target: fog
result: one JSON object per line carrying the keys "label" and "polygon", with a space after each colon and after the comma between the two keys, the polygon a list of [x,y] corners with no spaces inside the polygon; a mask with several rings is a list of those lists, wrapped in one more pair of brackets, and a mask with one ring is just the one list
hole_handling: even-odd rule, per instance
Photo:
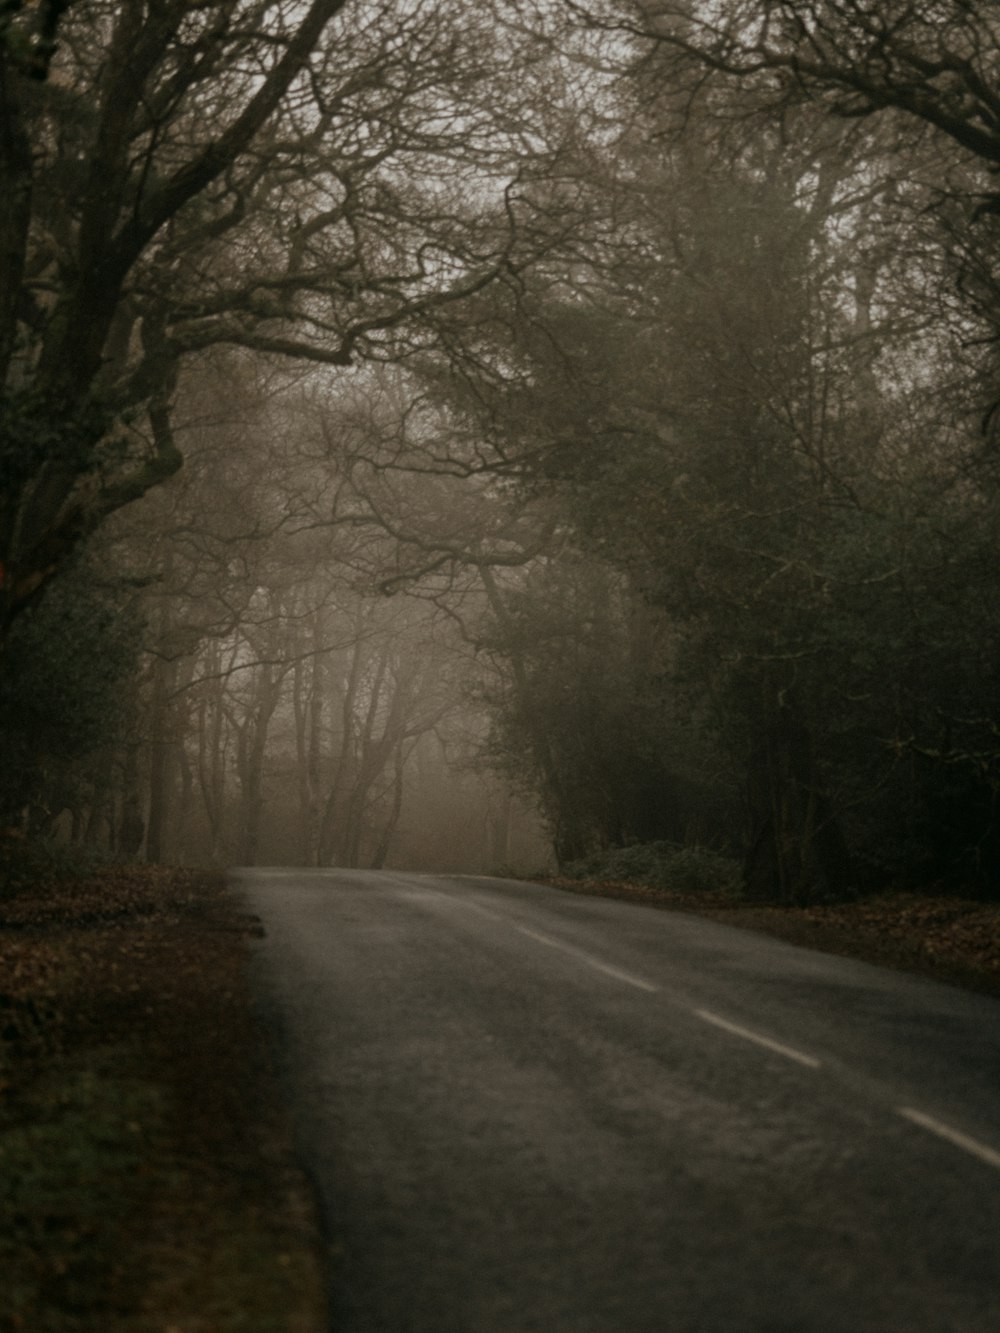
{"label": "fog", "polygon": [[0,289],[0,363],[4,387],[0,814],[12,834],[154,862],[607,870],[610,857],[671,857],[700,881],[736,878],[750,898],[810,903],[896,883],[994,891],[999,879],[997,368],[996,32],[977,7],[957,6],[941,32],[906,7],[875,68],[863,58],[871,31],[848,6],[800,6],[831,39],[817,55],[806,23],[760,28],[754,6],[665,6],[521,4],[376,6],[202,7],[143,28],[145,65],[132,69],[127,14],[97,0],[40,18],[30,6],[11,20],[30,59],[6,108],[12,130]]}

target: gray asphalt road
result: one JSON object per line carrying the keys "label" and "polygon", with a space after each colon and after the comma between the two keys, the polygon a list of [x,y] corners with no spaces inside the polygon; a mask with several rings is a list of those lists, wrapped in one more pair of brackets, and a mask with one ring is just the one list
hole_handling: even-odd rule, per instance
{"label": "gray asphalt road", "polygon": [[283,1039],[305,1152],[321,1189],[333,1241],[334,1325],[343,1333],[792,1333],[800,1332],[996,1333],[1000,1328],[1000,1003],[942,986],[806,950],[698,919],[506,881],[366,872],[246,871],[236,877],[267,928],[254,964]]}

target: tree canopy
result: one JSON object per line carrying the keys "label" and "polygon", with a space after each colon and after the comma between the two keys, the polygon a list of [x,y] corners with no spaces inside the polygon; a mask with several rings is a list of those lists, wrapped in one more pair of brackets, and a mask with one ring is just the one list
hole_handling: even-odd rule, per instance
{"label": "tree canopy", "polygon": [[528,79],[514,72],[520,54],[516,32],[463,5],[228,0],[207,3],[82,0],[73,4],[4,5],[0,22],[0,338],[3,625],[17,615],[79,543],[113,513],[177,471],[183,460],[172,417],[179,379],[192,358],[218,345],[339,368],[365,357],[395,357],[438,341],[437,314],[496,281],[510,281],[569,224],[572,200],[534,197],[566,148],[555,125],[546,140],[537,130]]}
{"label": "tree canopy", "polygon": [[[629,845],[683,848],[716,874],[720,856],[740,859],[745,893],[793,903],[895,881],[945,880],[987,892],[1000,868],[996,544],[998,532],[1000,29],[989,4],[790,0],[695,5],[667,0],[494,0],[490,3],[79,0],[3,7],[0,25],[0,475],[7,691],[31,685],[24,659],[65,628],[89,653],[124,586],[145,626],[139,662],[110,634],[107,667],[131,671],[128,706],[67,807],[76,834],[168,854],[384,863],[437,839],[417,832],[434,783],[476,824],[477,855],[512,844],[511,810],[540,817],[563,865]],[[64,593],[82,550],[108,583],[88,638]],[[66,730],[68,774],[108,676],[80,674],[80,728]],[[61,798],[53,766],[31,761],[34,805],[54,812]],[[8,818],[23,820],[29,797],[9,780]]]}

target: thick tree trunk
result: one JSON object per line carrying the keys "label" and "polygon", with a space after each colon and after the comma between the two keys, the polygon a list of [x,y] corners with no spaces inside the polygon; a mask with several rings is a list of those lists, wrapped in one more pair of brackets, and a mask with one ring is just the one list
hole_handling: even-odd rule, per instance
{"label": "thick tree trunk", "polygon": [[256,864],[260,837],[260,827],[264,804],[263,787],[264,762],[270,725],[280,694],[281,675],[275,675],[270,667],[263,667],[257,684],[258,690],[256,704],[244,723],[238,739],[238,769],[241,791],[237,854],[241,864],[251,866]]}
{"label": "thick tree trunk", "polygon": [[146,860],[153,864],[162,863],[165,858],[173,791],[174,740],[171,732],[170,699],[176,678],[176,664],[168,660],[158,660],[154,666],[151,710],[149,803],[146,836]]}
{"label": "thick tree trunk", "polygon": [[786,700],[776,705],[770,717],[762,722],[749,760],[747,792],[749,834],[744,866],[744,886],[748,899],[797,905],[843,892],[849,880],[849,860],[846,845],[814,758],[809,735],[792,702]]}
{"label": "thick tree trunk", "polygon": [[116,833],[117,848],[128,860],[138,859],[146,832],[140,797],[139,746],[130,742],[125,748],[123,761],[121,814]]}

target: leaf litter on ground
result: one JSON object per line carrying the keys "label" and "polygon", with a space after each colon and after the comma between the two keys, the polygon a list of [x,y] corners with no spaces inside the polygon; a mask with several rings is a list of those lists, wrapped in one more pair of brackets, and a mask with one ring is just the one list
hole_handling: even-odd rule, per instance
{"label": "leaf litter on ground", "polygon": [[0,893],[0,1269],[6,1276],[0,1307],[0,1333],[157,1333],[170,1327],[182,1333],[316,1333],[325,1327],[321,1237],[310,1188],[297,1165],[276,1071],[249,992],[247,939],[261,929],[228,892],[221,874],[159,867],[117,866],[77,878],[55,877]]}

